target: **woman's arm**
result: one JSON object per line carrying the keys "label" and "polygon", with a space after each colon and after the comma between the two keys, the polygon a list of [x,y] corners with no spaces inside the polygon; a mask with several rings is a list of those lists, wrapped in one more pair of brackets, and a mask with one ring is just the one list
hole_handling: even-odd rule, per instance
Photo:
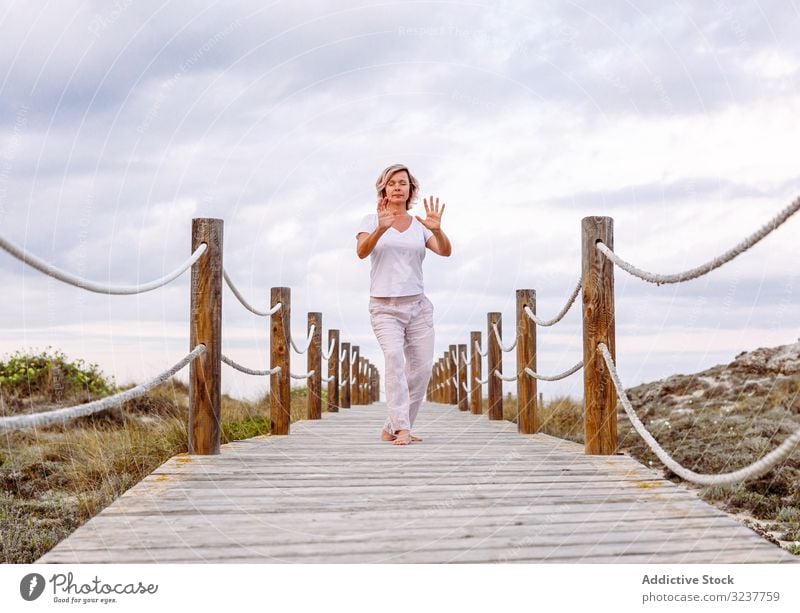
{"label": "woman's arm", "polygon": [[452,252],[452,247],[448,238],[442,230],[439,229],[433,232],[433,236],[429,238],[425,246],[435,253],[444,257],[450,256]]}
{"label": "woman's arm", "polygon": [[427,198],[423,200],[427,217],[424,219],[418,216],[415,218],[434,234],[426,242],[426,247],[439,255],[446,257],[451,256],[452,250],[450,241],[441,228],[441,220],[446,206],[443,202],[440,210],[438,197],[434,200],[433,196],[430,196],[430,204]]}
{"label": "woman's arm", "polygon": [[380,238],[393,224],[396,215],[389,210],[388,205],[388,198],[384,197],[379,202],[377,206],[378,225],[372,233],[361,232],[357,236],[357,254],[360,259],[364,259],[371,254]]}
{"label": "woman's arm", "polygon": [[372,253],[380,238],[389,228],[381,228],[379,225],[373,232],[369,234],[365,232],[359,233],[357,237],[357,254],[360,259],[364,259]]}

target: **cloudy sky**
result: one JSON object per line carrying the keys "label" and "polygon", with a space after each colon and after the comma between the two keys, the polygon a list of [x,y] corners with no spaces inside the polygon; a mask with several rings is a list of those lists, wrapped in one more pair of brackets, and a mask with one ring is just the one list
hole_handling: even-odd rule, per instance
{"label": "cloudy sky", "polygon": [[[442,226],[454,244],[452,258],[427,254],[425,289],[435,306],[436,354],[486,328],[487,311],[502,311],[506,336],[513,333],[516,288],[535,288],[542,317],[559,311],[580,275],[580,220],[589,214],[614,217],[616,251],[646,270],[675,273],[715,257],[767,221],[800,194],[797,148],[800,137],[800,5],[793,2],[389,2],[80,2],[25,2],[0,4],[0,235],[63,269],[100,282],[135,283],[162,276],[189,255],[192,217],[221,217],[225,223],[225,267],[251,302],[266,306],[273,285],[292,289],[293,336],[304,338],[307,311],[322,311],[325,330],[334,327],[382,369],[383,361],[368,318],[369,262],[355,255],[355,229],[361,216],[374,210],[374,181],[381,169],[397,161],[407,164],[421,181],[423,191],[448,203]],[[617,354],[625,386],[728,362],[740,351],[792,342],[798,338],[797,218],[743,256],[700,280],[673,286],[650,286],[619,271],[616,276]],[[0,352],[51,346],[96,363],[120,382],[141,381],[177,361],[188,349],[189,275],[163,289],[139,296],[101,296],[62,285],[1,252]],[[224,290],[224,353],[254,369],[268,366],[267,322],[247,312]],[[562,372],[581,358],[580,310],[574,309],[560,325],[539,331],[539,372]],[[262,393],[265,383],[224,369],[224,392],[249,398]],[[583,393],[580,373],[561,383],[539,384],[545,396]],[[304,372],[305,356],[293,356],[293,372]],[[514,370],[513,353],[505,355],[504,371]]]}

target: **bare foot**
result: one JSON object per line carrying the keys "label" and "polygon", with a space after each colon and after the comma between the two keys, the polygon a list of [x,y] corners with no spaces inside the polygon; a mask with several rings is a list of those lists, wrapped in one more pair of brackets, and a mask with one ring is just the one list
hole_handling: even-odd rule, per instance
{"label": "bare foot", "polygon": [[409,430],[398,430],[394,441],[393,442],[394,445],[407,445],[412,442],[412,438]]}
{"label": "bare foot", "polygon": [[414,442],[422,442],[423,440],[422,438],[414,436],[415,435],[410,435],[411,441]]}
{"label": "bare foot", "polygon": [[392,441],[396,439],[396,435],[390,434],[384,430],[382,430],[380,440],[385,441]]}

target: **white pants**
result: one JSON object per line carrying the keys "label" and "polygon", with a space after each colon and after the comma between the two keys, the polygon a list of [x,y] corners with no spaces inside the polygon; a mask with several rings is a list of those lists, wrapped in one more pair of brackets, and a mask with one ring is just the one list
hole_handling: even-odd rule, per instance
{"label": "white pants", "polygon": [[373,330],[384,354],[385,362],[385,385],[388,416],[383,429],[393,435],[399,430],[410,430],[426,393],[428,383],[431,377],[434,346],[433,305],[423,293],[413,296],[391,297],[370,297],[369,308],[370,318]]}

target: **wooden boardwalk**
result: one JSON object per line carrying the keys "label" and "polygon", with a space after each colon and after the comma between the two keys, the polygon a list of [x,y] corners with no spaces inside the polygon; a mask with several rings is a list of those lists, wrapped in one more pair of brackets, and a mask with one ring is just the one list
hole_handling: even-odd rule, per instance
{"label": "wooden boardwalk", "polygon": [[261,437],[224,445],[219,456],[175,456],[38,560],[45,563],[292,562],[360,563],[435,562],[687,563],[794,562],[798,560],[687,490],[661,478],[628,456],[585,456],[582,446],[544,435],[519,435],[514,424],[458,411],[454,406],[425,403],[414,430],[425,442],[403,447],[377,440],[385,415],[384,403],[323,414],[323,420],[293,423],[290,436]]}

